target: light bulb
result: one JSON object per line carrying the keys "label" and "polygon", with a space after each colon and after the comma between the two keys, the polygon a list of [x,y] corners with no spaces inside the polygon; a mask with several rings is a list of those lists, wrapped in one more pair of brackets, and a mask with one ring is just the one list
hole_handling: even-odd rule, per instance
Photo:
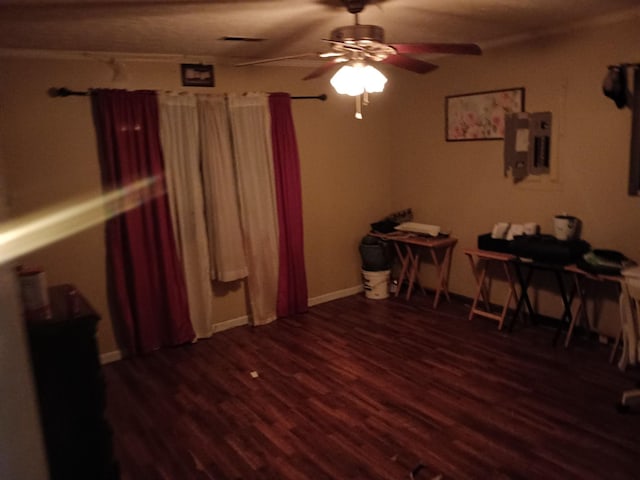
{"label": "light bulb", "polygon": [[371,93],[382,92],[387,81],[386,77],[380,72],[372,66],[360,62],[356,62],[352,64],[342,66],[330,80],[331,85],[333,86],[337,93],[352,96],[359,96],[366,92]]}
{"label": "light bulb", "polygon": [[362,72],[362,77],[364,86],[364,90],[369,93],[374,93],[383,92],[387,79],[382,73],[371,65],[367,65]]}
{"label": "light bulb", "polygon": [[333,86],[337,93],[352,96],[361,95],[364,91],[364,85],[359,81],[355,66],[349,65],[343,65],[330,80],[331,85]]}

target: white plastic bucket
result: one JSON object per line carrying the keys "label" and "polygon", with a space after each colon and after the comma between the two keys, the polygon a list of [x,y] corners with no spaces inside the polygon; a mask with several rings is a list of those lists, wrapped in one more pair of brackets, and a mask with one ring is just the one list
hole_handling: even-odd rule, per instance
{"label": "white plastic bucket", "polygon": [[389,288],[390,270],[378,271],[372,271],[362,270],[362,276],[365,295],[367,298],[376,299],[384,299],[389,297]]}

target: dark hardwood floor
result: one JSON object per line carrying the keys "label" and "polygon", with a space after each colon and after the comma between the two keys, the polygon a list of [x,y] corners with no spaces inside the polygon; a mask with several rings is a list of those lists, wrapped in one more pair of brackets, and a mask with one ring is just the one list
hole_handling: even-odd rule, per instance
{"label": "dark hardwood floor", "polygon": [[479,318],[468,322],[466,305],[442,303],[437,313],[430,308],[431,297],[415,294],[409,303],[401,299],[371,300],[359,295],[312,307],[308,313],[258,328],[238,327],[197,343],[107,365],[104,369],[107,385],[107,410],[123,480],[300,479],[406,479],[419,463],[425,467],[415,474],[416,480],[430,479],[441,473],[447,479],[640,479],[640,414],[619,415],[614,407],[622,391],[632,387],[638,378],[638,369],[621,372],[607,361],[609,348],[585,337],[576,337],[569,349],[551,344],[555,330],[519,323],[512,333],[497,332],[496,322]]}

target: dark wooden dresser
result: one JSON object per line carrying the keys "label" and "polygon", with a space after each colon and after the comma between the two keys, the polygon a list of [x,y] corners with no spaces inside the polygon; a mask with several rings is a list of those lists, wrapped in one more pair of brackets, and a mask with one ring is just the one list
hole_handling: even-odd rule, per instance
{"label": "dark wooden dresser", "polygon": [[119,479],[118,467],[113,454],[111,430],[105,418],[105,386],[101,371],[96,340],[96,328],[100,317],[79,292],[71,302],[68,292],[74,289],[71,285],[60,285],[49,288],[53,319],[28,321],[27,326],[34,376],[37,389],[40,415],[50,472],[52,480],[104,480]]}

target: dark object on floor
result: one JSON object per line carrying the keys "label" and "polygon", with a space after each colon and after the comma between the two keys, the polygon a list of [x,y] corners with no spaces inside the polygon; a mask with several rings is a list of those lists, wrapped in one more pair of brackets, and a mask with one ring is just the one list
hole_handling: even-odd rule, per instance
{"label": "dark object on floor", "polygon": [[415,479],[417,474],[424,468],[424,465],[420,464],[419,464],[410,472],[409,476],[410,480],[414,480]]}
{"label": "dark object on floor", "polygon": [[630,406],[621,403],[617,403],[616,405],[616,409],[618,413],[623,414],[625,414],[629,412],[630,410]]}
{"label": "dark object on floor", "polygon": [[[409,474],[409,479],[412,480],[419,480],[418,476],[419,472],[426,468],[423,464],[418,464]],[[430,478],[430,480],[440,480],[444,477],[440,474]]]}

